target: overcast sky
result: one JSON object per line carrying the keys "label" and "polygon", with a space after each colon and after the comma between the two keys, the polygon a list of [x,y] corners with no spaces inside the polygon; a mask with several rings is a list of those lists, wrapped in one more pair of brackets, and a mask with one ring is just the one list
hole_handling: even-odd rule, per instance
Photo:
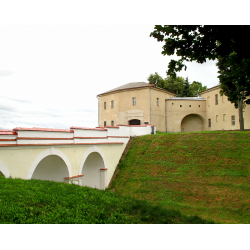
{"label": "overcast sky", "polygon": [[[35,6],[32,1],[18,2],[14,5],[6,5],[7,13],[3,7],[0,11],[0,23],[8,25],[0,25],[0,129],[12,129],[16,127],[33,127],[66,128],[73,126],[96,127],[98,122],[98,100],[96,96],[101,93],[127,83],[142,81],[147,82],[147,77],[152,73],[158,72],[161,76],[165,77],[169,61],[174,57],[165,56],[161,54],[163,44],[148,35],[154,30],[154,19],[141,15],[143,19],[136,15],[136,25],[127,24],[123,22],[114,22],[114,16],[118,21],[120,13],[122,20],[130,18],[128,11],[129,6],[122,6],[126,12],[102,12],[102,5],[97,9],[93,3],[90,7],[98,13],[98,21],[84,8],[84,14],[79,7],[74,9],[77,15],[69,10],[65,1],[61,1],[60,12],[58,5],[46,1],[45,5]],[[218,84],[216,61],[209,61],[205,64],[188,63],[188,69],[178,75],[188,77],[190,82],[198,81],[209,88]],[[29,3],[29,7],[38,8],[40,12],[25,11],[25,3]],[[74,17],[80,14],[86,18],[81,22],[77,22]],[[56,20],[55,9],[59,17]],[[46,8],[46,4],[50,4],[50,8]],[[143,21],[149,19],[150,22]]]}

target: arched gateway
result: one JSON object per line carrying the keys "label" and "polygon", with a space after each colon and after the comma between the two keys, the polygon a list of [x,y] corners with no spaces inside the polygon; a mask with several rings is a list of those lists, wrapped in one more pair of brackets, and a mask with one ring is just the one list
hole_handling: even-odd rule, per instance
{"label": "arched gateway", "polygon": [[205,121],[203,117],[197,114],[190,114],[186,116],[182,119],[181,126],[181,132],[196,132],[203,131],[205,128]]}

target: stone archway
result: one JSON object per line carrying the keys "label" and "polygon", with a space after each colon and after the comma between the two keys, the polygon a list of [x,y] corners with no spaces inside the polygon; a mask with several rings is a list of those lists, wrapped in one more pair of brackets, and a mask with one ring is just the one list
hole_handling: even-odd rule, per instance
{"label": "stone archway", "polygon": [[205,128],[205,121],[203,117],[197,114],[190,114],[186,116],[182,119],[181,126],[181,132],[196,132],[203,131]]}
{"label": "stone archway", "polygon": [[60,182],[64,182],[64,178],[67,177],[71,177],[72,175],[71,167],[70,163],[67,158],[60,150],[53,148],[46,150],[38,155],[32,164],[27,174],[26,179],[34,179],[47,180]]}
{"label": "stone archway", "polygon": [[129,120],[129,125],[141,125],[141,121],[138,119],[133,119]]}
{"label": "stone archway", "polygon": [[69,173],[66,165],[62,158],[56,155],[49,155],[44,158],[40,161],[32,175],[31,179],[49,180],[51,181],[62,182],[64,181],[64,177],[69,177]]}
{"label": "stone archway", "polygon": [[79,170],[79,175],[84,175],[82,179],[82,181],[81,185],[99,189],[104,190],[106,190],[105,189],[107,185],[107,171],[105,159],[103,152],[97,147],[92,147],[87,150],[82,159]]}

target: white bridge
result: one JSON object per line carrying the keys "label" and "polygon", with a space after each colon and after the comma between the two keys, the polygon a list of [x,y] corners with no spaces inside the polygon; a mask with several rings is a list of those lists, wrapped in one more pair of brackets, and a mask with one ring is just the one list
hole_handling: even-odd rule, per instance
{"label": "white bridge", "polygon": [[104,190],[108,186],[111,179],[122,154],[131,135],[132,136],[137,136],[155,133],[155,126],[148,125],[120,125],[109,127],[86,128],[78,127],[72,127],[68,130],[64,129],[32,128],[21,128],[17,127],[12,130],[0,130],[0,172],[7,178],[11,176],[12,178],[49,180],[54,181],[72,183]]}

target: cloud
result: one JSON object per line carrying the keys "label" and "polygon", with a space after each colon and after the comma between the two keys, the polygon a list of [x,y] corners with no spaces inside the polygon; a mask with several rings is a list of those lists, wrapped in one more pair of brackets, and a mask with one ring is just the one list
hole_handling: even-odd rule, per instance
{"label": "cloud", "polygon": [[0,76],[8,76],[13,74],[15,72],[3,70],[0,70]]}

